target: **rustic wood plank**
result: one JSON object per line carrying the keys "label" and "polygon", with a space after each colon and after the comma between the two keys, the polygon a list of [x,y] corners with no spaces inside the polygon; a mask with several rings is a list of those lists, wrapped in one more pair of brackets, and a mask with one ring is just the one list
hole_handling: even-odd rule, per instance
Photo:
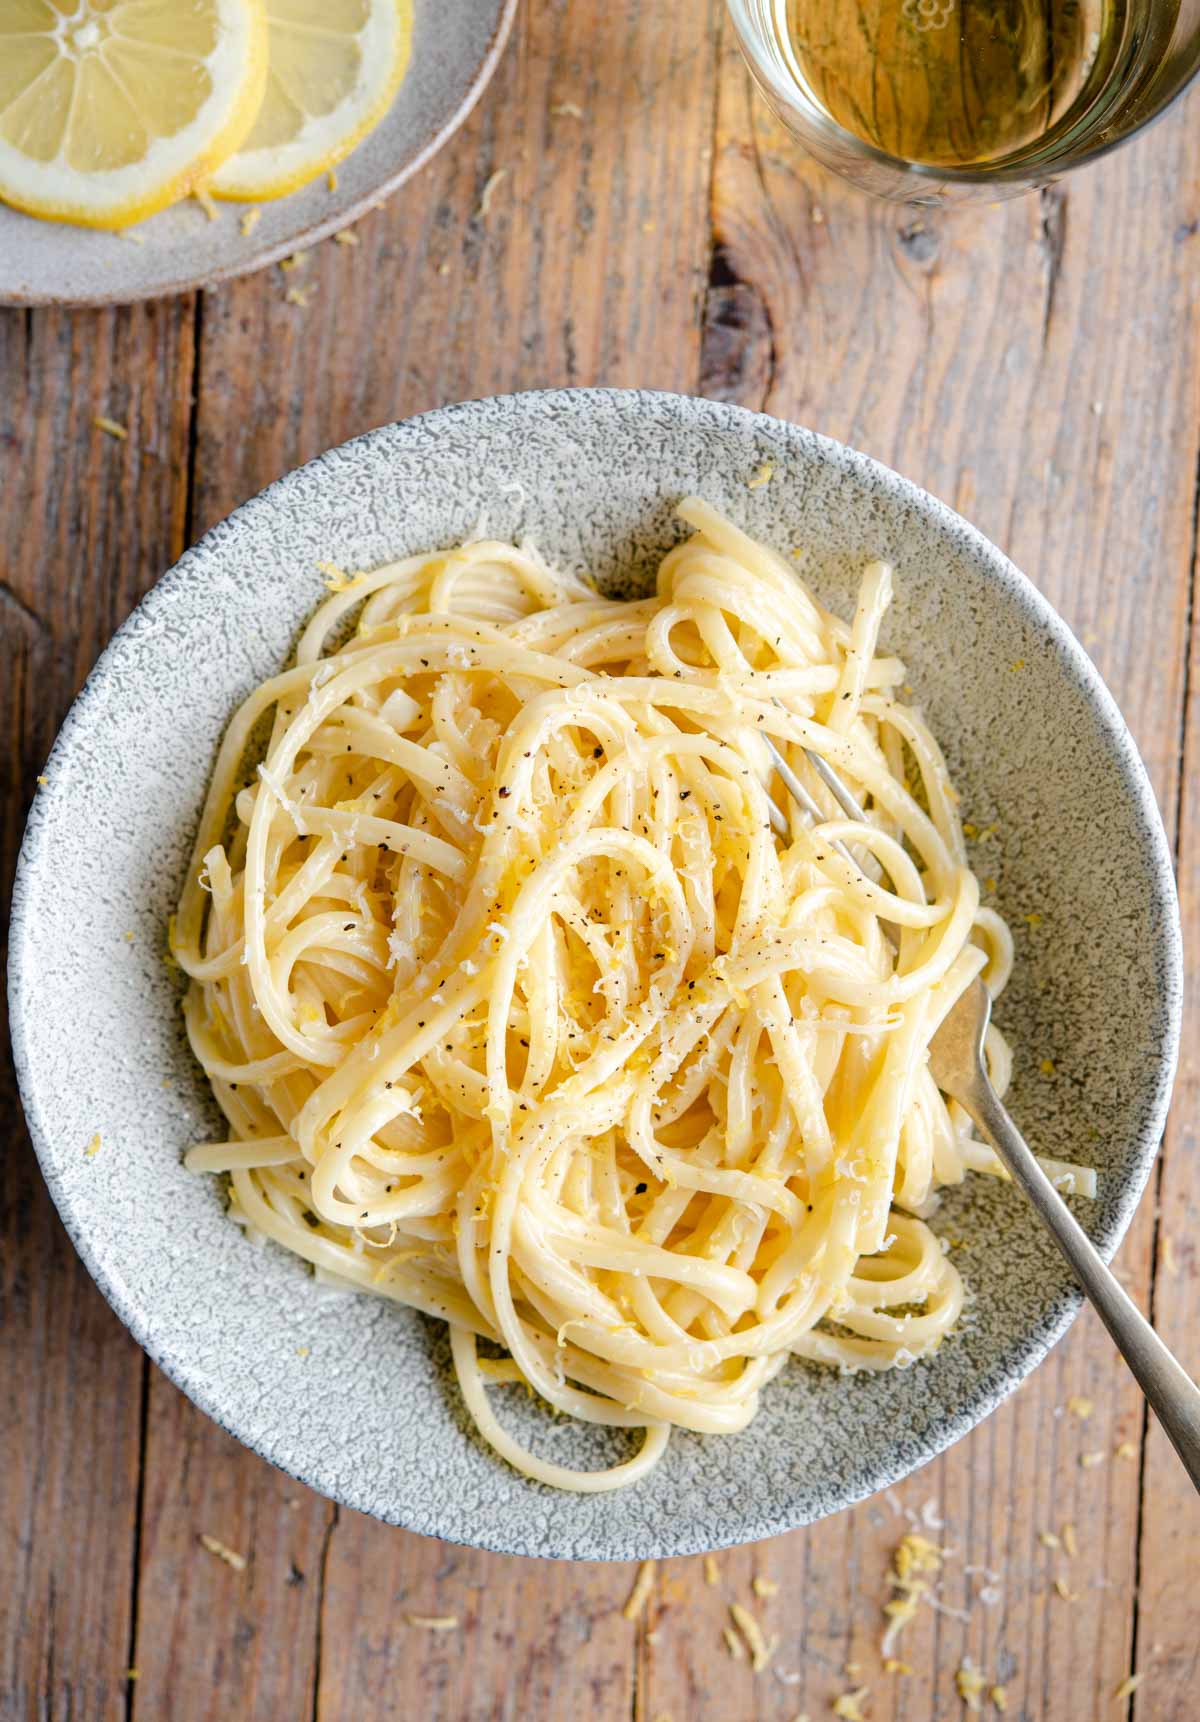
{"label": "rustic wood plank", "polygon": [[[1178,874],[1187,966],[1183,1039],[1174,1103],[1163,1157],[1153,1318],[1161,1333],[1196,1380],[1200,1380],[1200,1140],[1200,620],[1194,613],[1189,701],[1184,731]],[[1137,1722],[1193,1714],[1200,1677],[1200,1647],[1197,1643],[1195,1589],[1200,1533],[1200,1503],[1160,1429],[1152,1423],[1144,1454],[1144,1495],[1136,1663],[1146,1682],[1137,1692],[1133,1714]]]}
{"label": "rustic wood plank", "polygon": [[[1086,640],[1130,720],[1169,817],[1174,809],[1186,645],[1200,369],[1185,227],[1200,165],[1194,129],[1181,112],[1149,138],[1064,188],[1005,207],[942,218],[869,204],[804,161],[757,102],[731,44],[723,61],[714,185],[714,263],[703,354],[704,390],[803,421],[879,456],[962,509],[1024,567]],[[1132,1656],[1140,1467],[1112,1455],[1141,1432],[1141,1400],[1090,1313],[1016,1398],[969,1439],[896,1493],[904,1509],[945,1521],[937,1536],[958,1550],[940,1582],[939,1601],[957,1614],[921,1612],[898,1652],[913,1674],[885,1675],[877,1647],[888,1554],[908,1525],[880,1501],[758,1550],[723,1556],[718,1590],[691,1588],[693,1607],[661,1606],[640,1713],[709,1722],[731,1715],[772,1720],[823,1712],[836,1694],[868,1684],[872,1722],[959,1713],[954,1675],[966,1656],[1008,1692],[1010,1711],[1051,1722],[1109,1713]],[[757,1609],[779,1634],[778,1671],[801,1676],[794,1686],[729,1659],[720,1632],[731,1599],[754,1605],[751,1574],[768,1565],[782,1590]],[[1141,1299],[1149,1293],[1152,1202],[1146,1202],[1121,1253],[1122,1270]],[[1073,1524],[1079,1556],[1041,1546],[1039,1532],[1060,1532]],[[1174,1572],[1177,1637],[1189,1606]],[[1085,1423],[1065,1409],[1072,1397],[1095,1403]],[[1102,1451],[1106,1463],[1084,1471],[1082,1452]],[[1078,1600],[1055,1593],[1056,1577]]]}
{"label": "rustic wood plank", "polygon": [[[358,246],[327,242],[302,261],[203,297],[192,524],[198,533],[281,472],[372,425],[462,397],[554,383],[615,382],[694,390],[709,242],[707,205],[719,5],[559,4],[524,8],[504,64],[470,124],[412,185],[357,226]],[[156,1375],[152,1379],[137,1637],[137,1720],[165,1714],[173,1701],[201,1719],[239,1713],[307,1714],[313,1684],[321,1722],[354,1722],[392,1700],[420,1718],[576,1717],[580,1695],[593,1695],[598,1714],[629,1714],[638,1632],[618,1615],[627,1575],[499,1560],[389,1531],[355,1514],[342,1514],[233,1447]],[[451,1600],[470,1625],[452,1636],[407,1627],[402,1612],[444,1612]],[[249,1557],[239,1575],[196,1546],[205,1531]],[[304,1588],[287,1586],[292,1561],[307,1575]],[[281,1644],[292,1660],[285,1670],[274,1658]]]}
{"label": "rustic wood plank", "polygon": [[[191,383],[193,306],[184,301],[102,314],[0,312],[0,655],[0,900],[6,904],[28,804],[65,708],[115,625],[182,547]],[[0,1130],[9,1149],[0,1198],[0,1429],[0,1565],[5,1575],[5,1605],[0,1611],[0,1712],[7,1720],[112,1717],[124,1707],[133,1591],[144,1359],[90,1281],[53,1211],[25,1133],[10,1062],[0,1062]],[[107,416],[129,428],[124,443],[93,429],[93,415]]]}
{"label": "rustic wood plank", "polygon": [[[610,383],[693,390],[698,368],[700,306],[708,259],[707,187],[710,161],[717,2],[606,6],[595,0],[523,8],[504,62],[472,121],[413,184],[356,227],[357,246],[326,242],[296,268],[255,277],[205,297],[195,499],[197,528],[206,527],[274,477],[352,434],[456,399],[550,384]],[[285,302],[297,289],[307,304]]]}
{"label": "rustic wood plank", "polygon": [[[630,1589],[630,1571],[623,1565],[539,1561],[497,1556],[395,1531],[356,1514],[342,1513],[330,1545],[317,1714],[322,1718],[350,1719],[396,1713],[431,1722],[571,1722],[586,1714],[605,1719],[629,1717],[634,1689],[634,1654],[640,1629],[620,1613]],[[421,1619],[458,1624],[444,1629],[414,1623]]]}
{"label": "rustic wood plank", "polygon": [[133,1718],[186,1717],[189,1722],[223,1722],[232,1715],[309,1717],[312,1706],[323,1560],[335,1513],[331,1505],[271,1467],[198,1412],[166,1379],[154,1372],[146,1437],[146,1474],[141,1534]]}

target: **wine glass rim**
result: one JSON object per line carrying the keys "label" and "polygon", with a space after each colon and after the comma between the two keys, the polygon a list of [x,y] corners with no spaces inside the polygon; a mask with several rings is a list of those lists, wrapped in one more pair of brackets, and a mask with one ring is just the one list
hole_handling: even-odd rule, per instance
{"label": "wine glass rim", "polygon": [[[937,186],[983,186],[1003,184],[1047,184],[1067,171],[1093,163],[1158,122],[1193,86],[1200,75],[1200,50],[1195,61],[1178,85],[1129,129],[1107,137],[1064,160],[1061,136],[1014,159],[984,166],[957,167],[917,162],[881,149],[842,126],[802,92],[798,92],[814,127],[825,139],[865,162],[930,183],[930,201],[936,201]],[[772,60],[763,52],[761,34],[754,13],[764,0],[725,0],[743,55],[762,90],[787,104],[797,101],[797,85],[784,80]]]}

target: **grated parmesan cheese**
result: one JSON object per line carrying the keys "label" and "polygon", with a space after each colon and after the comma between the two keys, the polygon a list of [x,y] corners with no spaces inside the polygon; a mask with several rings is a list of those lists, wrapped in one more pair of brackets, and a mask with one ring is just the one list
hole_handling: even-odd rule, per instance
{"label": "grated parmesan cheese", "polygon": [[844,1722],[868,1722],[861,1707],[862,1703],[869,1695],[869,1687],[864,1685],[859,1687],[853,1691],[841,1694],[832,1701],[832,1709],[835,1716],[842,1718]]}
{"label": "grated parmesan cheese", "polygon": [[414,1627],[435,1632],[444,1632],[456,1630],[460,1625],[459,1616],[440,1616],[406,1613],[404,1618],[408,1624]]}
{"label": "grated parmesan cheese", "polygon": [[498,187],[508,175],[510,169],[500,168],[493,172],[485,183],[477,213],[479,219],[486,220],[489,213],[493,197]]}
{"label": "grated parmesan cheese", "polygon": [[711,1554],[704,1556],[704,1576],[706,1584],[714,1587],[719,1581],[719,1569],[716,1557]]}
{"label": "grated parmesan cheese", "polygon": [[731,1626],[725,1625],[723,1629],[724,1642],[730,1655],[736,1660],[745,1660],[746,1653],[741,1639]]}
{"label": "grated parmesan cheese", "polygon": [[95,1158],[100,1151],[101,1145],[101,1134],[97,1131],[90,1140],[85,1150],[85,1155],[87,1159],[91,1160]]}
{"label": "grated parmesan cheese", "polygon": [[95,415],[92,421],[94,427],[114,439],[123,442],[128,440],[129,434],[127,427],[111,418],[103,415]]}
{"label": "grated parmesan cheese", "polygon": [[246,1557],[236,1551],[220,1540],[207,1534],[200,1534],[198,1540],[205,1550],[238,1572],[244,1571],[247,1564]]}
{"label": "grated parmesan cheese", "polygon": [[968,1710],[974,1713],[982,1713],[982,1697],[985,1687],[985,1681],[983,1675],[968,1656],[964,1658],[955,1675],[955,1685],[959,1696]]}
{"label": "grated parmesan cheese", "polygon": [[765,1599],[775,1596],[779,1590],[778,1583],[768,1578],[756,1575],[752,1581],[752,1587],[756,1596]]}
{"label": "grated parmesan cheese", "polygon": [[1092,1416],[1094,1409],[1094,1402],[1088,1397],[1075,1395],[1068,1399],[1067,1408],[1070,1413],[1081,1421],[1085,1421]]}
{"label": "grated parmesan cheese", "polygon": [[1115,1699],[1120,1700],[1127,1698],[1138,1690],[1145,1678],[1144,1674],[1135,1672],[1130,1674],[1118,1687],[1113,1694]]}
{"label": "grated parmesan cheese", "polygon": [[642,1613],[653,1589],[657,1564],[656,1560],[646,1560],[641,1563],[633,1586],[622,1610],[624,1618],[634,1622]]}
{"label": "grated parmesan cheese", "polygon": [[733,1622],[740,1632],[750,1653],[753,1670],[757,1673],[766,1669],[777,1647],[776,1641],[767,1641],[757,1620],[749,1609],[738,1603],[729,1605]]}
{"label": "grated parmesan cheese", "polygon": [[1005,1686],[995,1683],[989,1690],[988,1696],[995,1709],[1002,1714],[1007,1713],[1008,1705],[1007,1692]]}

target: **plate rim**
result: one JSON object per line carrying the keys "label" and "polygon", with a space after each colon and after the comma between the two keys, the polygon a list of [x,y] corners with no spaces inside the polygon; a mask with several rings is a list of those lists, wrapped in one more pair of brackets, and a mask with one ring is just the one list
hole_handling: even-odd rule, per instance
{"label": "plate rim", "polygon": [[[1142,1131],[1127,1146],[1137,1156],[1114,1201],[1110,1223],[1090,1235],[1106,1261],[1113,1256],[1128,1228],[1159,1154],[1179,1057],[1183,1003],[1183,942],[1173,857],[1158,803],[1139,749],[1109,689],[1068,624],[1027,576],[987,537],[946,504],[878,459],[795,422],[724,402],[659,390],[588,387],[525,390],[449,403],[358,434],[280,476],[217,522],[162,575],[113,634],[62,721],[45,768],[51,777],[59,754],[72,748],[75,732],[108,696],[111,670],[126,632],[154,613],[219,550],[229,522],[274,505],[349,449],[381,441],[408,427],[430,427],[480,409],[522,403],[532,410],[570,403],[685,414],[698,404],[730,425],[810,438],[819,452],[853,473],[871,474],[899,487],[903,498],[943,529],[951,528],[1060,650],[1118,756],[1121,777],[1136,807],[1158,896],[1163,1042],[1154,1054],[1155,1076]],[[918,1450],[913,1460],[888,1460],[846,1488],[837,1506],[820,1516],[767,1510],[741,1522],[735,1535],[701,1543],[691,1534],[673,1542],[640,1535],[634,1543],[614,1515],[601,1548],[549,1553],[524,1534],[494,1534],[487,1518],[468,1542],[445,1533],[415,1495],[383,1508],[348,1488],[334,1488],[315,1463],[294,1463],[285,1433],[241,1428],[190,1368],[157,1339],[132,1290],[102,1264],[89,1239],[87,1220],[55,1177],[51,1128],[37,1105],[23,999],[30,930],[25,912],[50,803],[35,794],[21,844],[12,890],[7,985],[13,1058],[21,1103],[40,1170],[69,1238],[102,1295],[145,1353],[200,1410],[249,1449],[328,1499],[401,1528],[497,1553],[547,1558],[617,1560],[682,1556],[771,1537],[834,1514],[911,1476],[983,1422],[1028,1378],[1067,1331],[1084,1302],[1081,1289],[1068,1286],[1055,1294],[1048,1315],[982,1379],[976,1396],[911,1444]],[[534,1500],[558,1492],[530,1483]]]}
{"label": "plate rim", "polygon": [[[285,257],[310,248],[357,221],[391,197],[406,182],[425,167],[463,125],[490,84],[511,35],[520,0],[501,0],[500,11],[491,41],[459,103],[441,126],[405,163],[337,213],[323,217],[285,239],[264,243],[237,260],[208,271],[121,292],[116,295],[39,292],[17,294],[0,287],[0,308],[53,309],[100,309],[148,302],[207,290],[265,269]],[[0,202],[0,215],[24,213]],[[250,202],[246,207],[257,208],[262,205]],[[234,200],[223,207],[238,207]]]}

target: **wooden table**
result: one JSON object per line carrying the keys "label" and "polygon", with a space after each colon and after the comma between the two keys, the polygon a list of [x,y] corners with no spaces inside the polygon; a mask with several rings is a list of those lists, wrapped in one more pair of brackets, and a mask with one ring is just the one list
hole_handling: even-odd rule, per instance
{"label": "wooden table", "polygon": [[[274,270],[212,293],[94,314],[0,312],[0,730],[4,739],[0,842],[6,891],[33,785],[69,700],[118,622],[190,541],[276,475],[360,430],[458,398],[539,385],[601,382],[707,393],[796,419],[881,457],[960,509],[1012,555],[1081,635],[1133,725],[1177,849],[1193,982],[1184,1057],[1166,1148],[1119,1259],[1129,1286],[1185,1360],[1200,1369],[1200,659],[1193,613],[1200,450],[1200,97],[1128,149],[1042,196],[947,218],[869,204],[801,159],[752,96],[718,0],[527,0],[501,70],[470,124],[414,183],[357,227],[358,246],[324,243],[296,273]],[[1189,1722],[1200,1714],[1200,1507],[1096,1321],[1086,1315],[1025,1387],[970,1438],[896,1492],[809,1530],[721,1556],[716,1586],[697,1559],[667,1563],[637,1624],[621,1617],[633,1569],[494,1558],[397,1532],[332,1506],[238,1447],[149,1366],[77,1261],[41,1187],[6,1064],[0,1391],[0,1713],[4,1720],[486,1722],[785,1722],[865,1683],[871,1722],[923,1722],[962,1715],[954,1674],[969,1656],[1025,1722]],[[899,1651],[912,1674],[884,1673],[877,1650],[890,1552],[925,1506],[956,1555]],[[781,1643],[771,1670],[757,1676],[726,1652],[721,1629],[731,1600],[749,1601]],[[460,1617],[454,1633],[410,1627],[405,1611]],[[198,1545],[203,1532],[247,1556],[237,1571]],[[127,442],[94,430],[95,414],[128,427]],[[1113,1696],[1132,1669],[1146,1677],[1131,1701]],[[1044,1543],[1073,1524],[1078,1554]],[[756,1573],[780,1585],[767,1601],[750,1594]]]}

